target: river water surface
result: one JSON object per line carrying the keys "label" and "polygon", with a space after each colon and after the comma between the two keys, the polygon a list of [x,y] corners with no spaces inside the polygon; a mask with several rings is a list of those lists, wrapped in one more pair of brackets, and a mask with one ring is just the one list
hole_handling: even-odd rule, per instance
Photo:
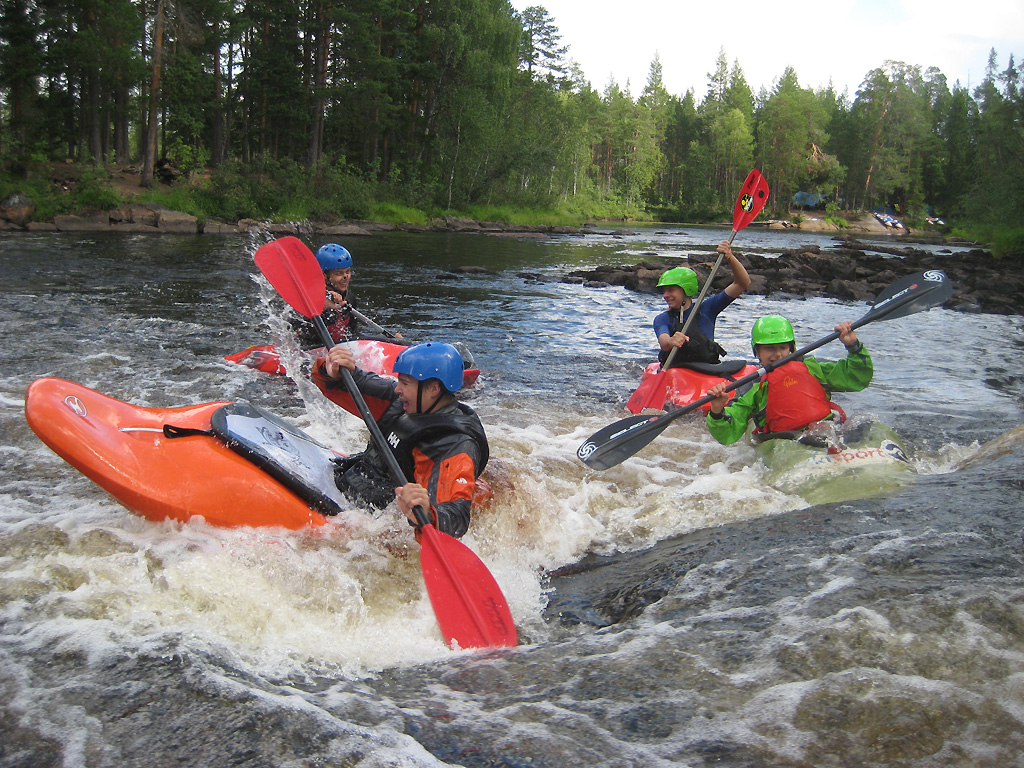
{"label": "river water surface", "polygon": [[[364,313],[411,338],[464,341],[484,374],[463,398],[479,412],[490,436],[495,504],[477,516],[465,541],[496,575],[519,627],[521,646],[500,652],[453,652],[444,646],[420,578],[417,547],[396,510],[338,518],[316,533],[151,523],[132,515],[44,446],[23,420],[24,390],[36,377],[62,376],[126,401],[163,407],[237,398],[270,409],[343,453],[359,450],[368,438],[361,422],[327,402],[306,380],[265,375],[224,361],[223,354],[286,336],[273,291],[255,274],[253,237],[8,234],[0,241],[0,456],[0,766],[547,766],[1012,766],[1024,756],[1024,451],[1019,447],[1024,399],[1022,318],[935,309],[859,330],[876,363],[871,388],[838,398],[845,411],[884,420],[902,434],[919,477],[908,489],[886,496],[817,507],[768,487],[751,446],[715,444],[699,417],[680,419],[640,454],[605,472],[590,471],[574,455],[583,439],[626,414],[624,404],[657,351],[650,322],[663,306],[660,296],[550,281],[571,270],[712,250],[729,232],[715,228],[647,229],[534,239],[395,233],[348,241]],[[805,344],[868,310],[863,303],[745,296],[719,320],[719,340],[734,357],[749,357],[749,324],[762,313],[787,314]],[[832,245],[828,236],[747,229],[736,247],[770,254],[805,244]],[[446,271],[460,264],[487,268],[482,273],[455,277]],[[823,360],[844,354],[838,342],[820,351]]]}

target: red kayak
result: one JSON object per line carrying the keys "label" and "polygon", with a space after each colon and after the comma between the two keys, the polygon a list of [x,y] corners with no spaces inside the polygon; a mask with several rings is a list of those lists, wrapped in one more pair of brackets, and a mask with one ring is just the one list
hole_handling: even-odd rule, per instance
{"label": "red kayak", "polygon": [[[354,355],[357,364],[361,369],[381,375],[393,376],[393,367],[396,356],[407,346],[379,340],[361,339],[347,342]],[[264,372],[283,376],[286,372],[274,345],[254,345],[234,354],[226,355],[224,359]],[[481,373],[479,369],[469,368],[464,371],[464,387],[472,387]],[[326,354],[324,347],[303,351],[313,360]]]}
{"label": "red kayak", "polygon": [[[340,455],[285,421],[261,408],[240,402],[214,402],[173,408],[152,408],[125,403],[75,383],[53,377],[34,380],[25,395],[26,422],[47,446],[131,511],[152,521],[175,520],[183,523],[198,517],[216,526],[278,526],[291,529],[323,525],[327,517],[359,508],[350,503],[334,484],[334,459]],[[473,505],[485,505],[490,499],[490,486],[479,478]]]}
{"label": "red kayak", "polygon": [[[653,387],[665,387],[664,408],[668,409],[685,406],[705,396],[710,388],[723,381],[732,382],[757,371],[758,367],[743,360],[727,360],[717,364],[689,363],[662,371],[658,362],[651,363],[646,367],[640,384],[627,403],[627,409],[634,414],[640,413],[644,408],[643,404],[648,398]],[[710,402],[699,407],[705,412],[710,410]],[[730,399],[737,394],[737,390],[729,393]]]}

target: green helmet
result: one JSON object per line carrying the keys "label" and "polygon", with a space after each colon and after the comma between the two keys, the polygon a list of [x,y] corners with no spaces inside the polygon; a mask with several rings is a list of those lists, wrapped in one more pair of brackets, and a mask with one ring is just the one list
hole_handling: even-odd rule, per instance
{"label": "green helmet", "polygon": [[656,287],[670,286],[674,285],[680,287],[688,297],[695,296],[698,292],[698,280],[695,272],[691,269],[684,267],[676,267],[668,270],[661,275]]}
{"label": "green helmet", "polygon": [[759,345],[768,345],[788,343],[795,348],[795,336],[792,325],[786,318],[778,315],[768,315],[760,318],[754,323],[751,333],[752,346],[755,356]]}

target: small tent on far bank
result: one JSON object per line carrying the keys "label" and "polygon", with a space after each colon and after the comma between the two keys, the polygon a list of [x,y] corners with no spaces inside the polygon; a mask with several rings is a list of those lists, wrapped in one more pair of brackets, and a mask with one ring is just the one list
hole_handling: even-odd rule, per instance
{"label": "small tent on far bank", "polygon": [[791,205],[803,208],[823,208],[827,199],[825,194],[810,192],[798,191],[791,197]]}

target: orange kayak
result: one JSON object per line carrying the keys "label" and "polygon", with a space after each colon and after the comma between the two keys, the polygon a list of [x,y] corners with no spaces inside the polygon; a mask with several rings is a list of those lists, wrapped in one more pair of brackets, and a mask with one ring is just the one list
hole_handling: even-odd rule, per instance
{"label": "orange kayak", "polygon": [[[396,357],[406,346],[385,341],[370,339],[358,339],[346,342],[352,351],[358,366],[364,370],[381,375],[394,376],[393,367]],[[264,372],[279,375],[287,373],[278,353],[273,345],[254,345],[238,352],[226,355],[224,359]],[[480,369],[468,368],[464,372],[464,387],[473,386],[480,375]],[[313,360],[326,354],[324,347],[307,350],[303,352]]]}
{"label": "orange kayak", "polygon": [[[24,408],[29,425],[46,445],[109,493],[131,511],[152,521],[175,520],[186,522],[198,516],[217,526],[280,526],[292,529],[325,523],[325,513],[337,513],[346,503],[339,493],[339,501],[325,496],[317,487],[303,488],[311,479],[291,481],[291,488],[212,433],[214,416],[233,404],[258,411],[250,406],[220,402],[172,408],[150,408],[128,404],[72,382],[45,377],[29,385]],[[326,479],[324,487],[334,488],[330,457],[338,455],[273,416],[260,411],[261,424],[282,451],[301,451],[318,458]]]}

